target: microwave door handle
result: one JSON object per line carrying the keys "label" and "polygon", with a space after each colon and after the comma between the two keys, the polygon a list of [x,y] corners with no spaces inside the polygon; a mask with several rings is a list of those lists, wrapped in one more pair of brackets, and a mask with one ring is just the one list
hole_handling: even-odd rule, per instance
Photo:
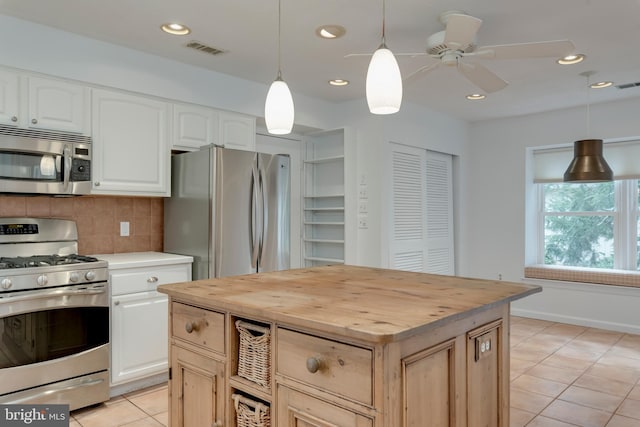
{"label": "microwave door handle", "polygon": [[72,165],[72,157],[71,148],[69,145],[65,145],[63,149],[63,155],[64,163],[63,176],[64,180],[63,185],[64,190],[68,190]]}

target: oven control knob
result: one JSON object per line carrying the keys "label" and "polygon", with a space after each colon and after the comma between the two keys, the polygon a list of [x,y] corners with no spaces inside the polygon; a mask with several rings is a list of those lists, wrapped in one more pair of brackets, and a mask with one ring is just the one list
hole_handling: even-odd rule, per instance
{"label": "oven control knob", "polygon": [[46,275],[39,275],[36,280],[38,285],[40,286],[44,286],[47,285],[48,281],[48,279]]}
{"label": "oven control knob", "polygon": [[76,272],[71,272],[69,276],[69,281],[72,282],[78,282],[79,278],[79,274]]}
{"label": "oven control knob", "polygon": [[0,282],[0,286],[4,289],[8,289],[12,286],[12,282],[11,279],[7,278],[3,278]]}
{"label": "oven control knob", "polygon": [[95,272],[91,271],[89,271],[85,273],[85,276],[86,280],[91,281],[93,281],[95,278],[96,277]]}

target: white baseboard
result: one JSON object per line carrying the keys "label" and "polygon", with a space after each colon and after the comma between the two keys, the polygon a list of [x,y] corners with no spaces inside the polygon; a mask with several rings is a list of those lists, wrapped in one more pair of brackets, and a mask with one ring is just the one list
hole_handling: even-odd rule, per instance
{"label": "white baseboard", "polygon": [[563,315],[556,313],[552,313],[533,310],[515,308],[511,307],[511,315],[515,316],[531,318],[556,322],[582,326],[596,328],[640,335],[640,325],[634,325],[597,320],[581,317]]}

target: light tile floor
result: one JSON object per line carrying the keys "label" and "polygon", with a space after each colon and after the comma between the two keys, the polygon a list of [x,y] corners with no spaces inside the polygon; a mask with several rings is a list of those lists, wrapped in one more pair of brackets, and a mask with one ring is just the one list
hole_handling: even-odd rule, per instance
{"label": "light tile floor", "polygon": [[[513,317],[511,328],[511,427],[640,427],[640,336],[532,319]],[[123,426],[136,427],[168,425],[167,386],[161,385],[118,397],[100,405],[72,412],[71,427],[108,427]]]}

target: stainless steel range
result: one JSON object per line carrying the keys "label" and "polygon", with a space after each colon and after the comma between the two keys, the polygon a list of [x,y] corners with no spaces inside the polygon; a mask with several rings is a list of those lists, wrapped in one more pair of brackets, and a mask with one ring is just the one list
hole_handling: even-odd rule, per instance
{"label": "stainless steel range", "polygon": [[69,404],[71,410],[109,400],[109,298],[107,262],[90,257],[78,255],[77,230],[75,222],[56,219],[0,218],[0,379],[0,403]]}

